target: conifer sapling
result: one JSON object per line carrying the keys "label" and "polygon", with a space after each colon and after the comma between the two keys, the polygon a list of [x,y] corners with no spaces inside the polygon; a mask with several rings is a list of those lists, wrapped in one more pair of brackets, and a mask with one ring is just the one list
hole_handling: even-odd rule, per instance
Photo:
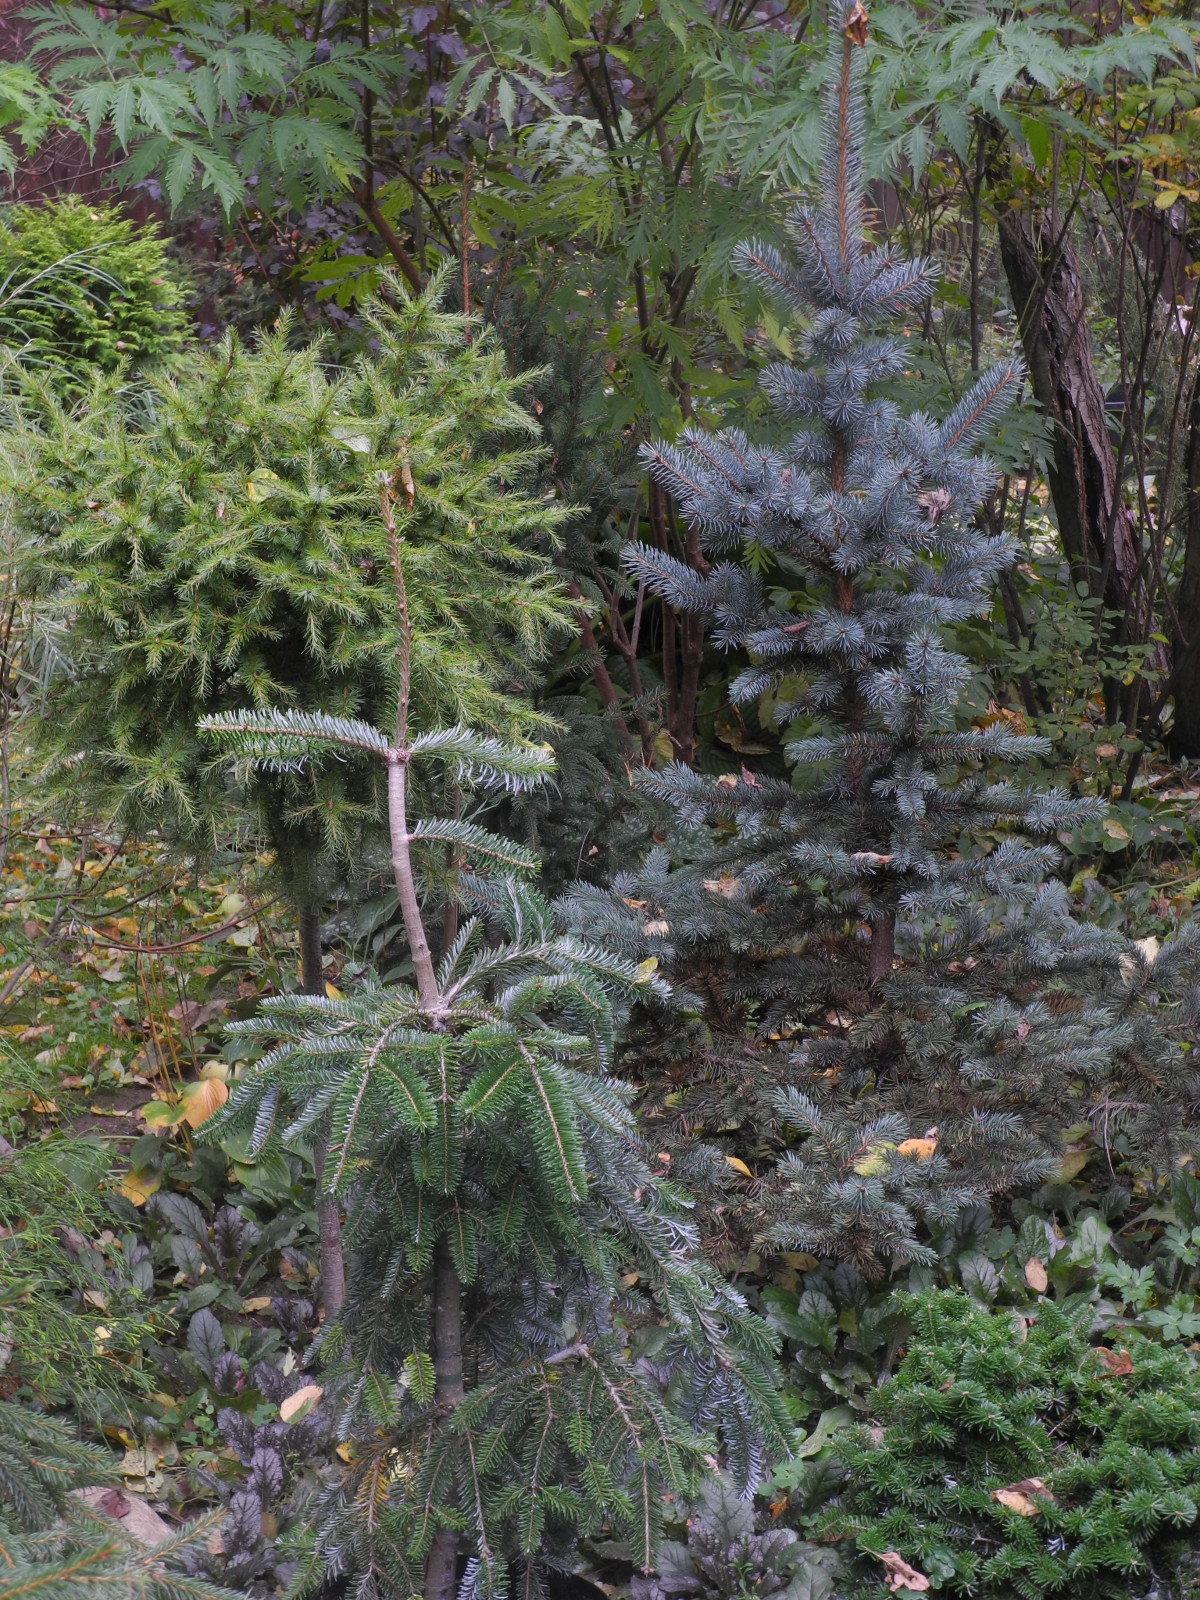
{"label": "conifer sapling", "polygon": [[[1167,1169],[1185,1147],[1178,1108],[1191,1102],[1194,1075],[1156,1005],[1190,958],[1185,942],[1159,957],[1151,987],[1145,960],[1112,934],[1074,921],[1056,866],[1054,835],[1093,810],[1093,803],[993,777],[996,766],[1019,766],[1047,747],[999,722],[972,725],[959,704],[970,668],[948,645],[948,630],[989,609],[994,576],[1013,560],[1009,540],[981,530],[974,512],[997,474],[980,449],[1022,383],[1015,356],[982,373],[944,420],[905,410],[897,395],[913,354],[888,325],[915,318],[932,294],[935,268],[869,244],[862,147],[863,6],[852,5],[833,29],[820,202],[791,216],[791,255],[755,242],[739,251],[743,272],[796,321],[797,359],[768,366],[761,381],[781,442],[757,445],[738,430],[685,429],[678,441],[647,447],[645,463],[699,537],[713,568],[705,576],[653,547],[627,547],[626,569],[677,608],[705,616],[716,645],[749,655],[729,690],[736,705],[773,697],[792,778],[742,771],[711,778],[678,764],[643,776],[644,787],[675,813],[674,852],[654,851],[641,869],[618,876],[611,896],[576,890],[572,924],[604,928],[629,955],[651,952],[695,991],[717,1032],[757,1028],[771,1113],[758,1138],[782,1151],[773,1196],[758,1218],[764,1244],[849,1258],[867,1272],[927,1255],[917,1236],[918,1213],[949,1220],[963,1204],[1057,1172],[1064,1122],[1120,1123],[1120,1152]],[[797,585],[769,587],[759,575],[773,563]]]}
{"label": "conifer sapling", "polygon": [[[206,719],[202,727],[242,759],[270,767],[320,761],[323,751],[386,768],[392,864],[414,972],[412,984],[366,984],[347,997],[275,997],[238,1029],[272,1044],[204,1133],[251,1126],[256,1149],[272,1137],[320,1139],[327,1148],[323,1187],[346,1200],[350,1269],[348,1303],[323,1345],[343,1393],[342,1430],[356,1442],[345,1485],[327,1500],[312,1552],[310,1581],[353,1572],[377,1593],[451,1600],[467,1553],[466,1593],[504,1594],[514,1570],[528,1595],[539,1593],[538,1558],[588,1526],[620,1529],[643,1566],[652,1562],[666,1491],[689,1493],[720,1433],[740,1486],[755,1482],[763,1448],[784,1452],[789,1430],[775,1393],[769,1332],[700,1256],[686,1211],[639,1139],[626,1091],[609,1077],[617,1003],[660,983],[653,972],[556,930],[549,908],[527,880],[538,864],[527,851],[461,818],[409,821],[413,772],[432,763],[452,772],[460,789],[520,790],[546,777],[551,762],[546,748],[507,745],[460,726],[413,732],[409,679],[414,653],[402,521],[418,491],[401,462],[378,486],[398,618],[396,718],[389,733],[363,721],[301,712],[240,712]],[[436,964],[426,930],[413,852],[451,843],[465,860],[458,888],[471,915]],[[283,1105],[295,1112],[289,1127],[274,1131]]]}

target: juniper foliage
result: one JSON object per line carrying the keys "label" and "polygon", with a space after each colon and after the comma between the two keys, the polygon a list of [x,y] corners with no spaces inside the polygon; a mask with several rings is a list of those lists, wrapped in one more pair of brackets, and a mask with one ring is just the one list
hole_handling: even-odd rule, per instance
{"label": "juniper foliage", "polygon": [[[665,1085],[690,1127],[723,1127],[708,1061],[741,1054],[740,1033],[757,1029],[756,1058],[736,1069],[742,1099],[759,1100],[758,1147],[780,1154],[773,1185],[756,1195],[756,1225],[766,1245],[846,1257],[867,1271],[924,1258],[917,1217],[949,1221],[963,1205],[1055,1172],[1062,1124],[1093,1119],[1100,1139],[1120,1125],[1120,1156],[1166,1168],[1182,1151],[1181,1109],[1194,1101],[1194,1075],[1156,1008],[1162,986],[1176,985],[1172,1025],[1193,1015],[1188,943],[1159,957],[1161,982],[1149,983],[1145,959],[1105,931],[1076,922],[1055,870],[1055,832],[1076,825],[1090,804],[1001,775],[1045,749],[1003,723],[972,726],[958,709],[969,666],[948,644],[948,630],[988,610],[993,579],[1013,559],[1008,539],[983,531],[974,514],[997,473],[981,448],[1023,379],[1015,357],[980,375],[946,418],[905,411],[899,395],[910,354],[890,325],[919,316],[935,281],[934,265],[870,245],[861,148],[862,7],[850,8],[833,36],[820,202],[791,216],[791,254],[754,242],[739,251],[742,271],[794,321],[798,359],[769,366],[761,378],[781,442],[759,445],[734,428],[713,435],[694,428],[645,450],[646,465],[699,536],[711,569],[703,574],[643,544],[626,548],[626,569],[674,607],[704,616],[717,646],[750,658],[729,687],[735,705],[774,698],[792,775],[703,774],[678,764],[643,776],[644,788],[674,815],[674,839],[616,880],[612,895],[578,889],[569,914],[632,954],[654,954],[690,991],[719,1042]],[[790,592],[762,579],[775,562],[791,584]]]}
{"label": "juniper foliage", "polygon": [[[460,726],[411,732],[408,687],[413,652],[398,471],[381,485],[380,522],[387,529],[399,631],[397,708],[393,730],[306,713],[245,712],[207,719],[204,729],[239,759],[267,765],[319,759],[323,751],[386,769],[393,868],[415,981],[386,986],[368,981],[346,997],[281,996],[239,1027],[270,1046],[203,1132],[250,1129],[254,1145],[307,1138],[324,1151],[323,1186],[347,1204],[348,1301],[322,1346],[342,1395],[341,1436],[355,1439],[355,1459],[319,1524],[303,1593],[352,1572],[360,1595],[452,1597],[461,1551],[469,1557],[464,1593],[502,1596],[516,1573],[525,1594],[540,1594],[539,1561],[583,1530],[608,1526],[628,1538],[640,1565],[652,1562],[666,1492],[691,1493],[719,1434],[743,1491],[757,1480],[763,1446],[784,1453],[789,1430],[776,1393],[770,1331],[701,1256],[687,1208],[637,1134],[628,1091],[609,1075],[619,1007],[659,980],[647,969],[556,929],[550,908],[528,881],[538,862],[524,848],[458,817],[409,822],[412,772],[436,763],[462,792],[520,793],[546,777],[551,764],[546,748],[509,746]],[[458,891],[470,915],[435,965],[416,888],[418,854],[450,844],[462,856]]]}

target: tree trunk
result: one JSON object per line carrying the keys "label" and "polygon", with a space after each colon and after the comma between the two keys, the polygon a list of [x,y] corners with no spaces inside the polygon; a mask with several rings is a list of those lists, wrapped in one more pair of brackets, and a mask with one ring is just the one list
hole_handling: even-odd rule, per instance
{"label": "tree trunk", "polygon": [[1176,599],[1176,612],[1180,626],[1187,637],[1175,639],[1174,686],[1174,720],[1168,741],[1172,757],[1177,760],[1200,757],[1200,379],[1199,375],[1193,386],[1189,409],[1187,442],[1185,454],[1184,563]]}
{"label": "tree trunk", "polygon": [[1126,619],[1125,639],[1143,641],[1151,630],[1151,608],[1145,590],[1137,529],[1121,498],[1116,454],[1107,427],[1104,394],[1094,370],[1079,263],[1068,237],[1057,237],[1046,220],[1036,222],[1033,235],[1019,211],[1005,208],[998,219],[1000,254],[1019,323],[1033,393],[1050,426],[1051,446],[1047,476],[1064,551],[1077,579],[1087,583],[1090,594]]}
{"label": "tree trunk", "polygon": [[872,924],[868,963],[868,981],[871,986],[892,976],[895,950],[895,913],[887,912]]}
{"label": "tree trunk", "polygon": [[[312,1146],[316,1179],[318,1230],[320,1250],[320,1295],[327,1322],[339,1313],[345,1298],[345,1270],[341,1236],[340,1205],[337,1196],[323,1193],[323,1183],[327,1143],[319,1137]],[[320,939],[320,906],[306,903],[298,908],[301,966],[301,992],[308,995],[325,995]]]}
{"label": "tree trunk", "polygon": [[[435,1402],[441,1415],[446,1416],[462,1401],[464,1393],[461,1299],[461,1284],[447,1243],[443,1238],[434,1249],[434,1344]],[[435,1535],[427,1561],[423,1600],[454,1600],[457,1584],[458,1540],[453,1530],[441,1529]]]}

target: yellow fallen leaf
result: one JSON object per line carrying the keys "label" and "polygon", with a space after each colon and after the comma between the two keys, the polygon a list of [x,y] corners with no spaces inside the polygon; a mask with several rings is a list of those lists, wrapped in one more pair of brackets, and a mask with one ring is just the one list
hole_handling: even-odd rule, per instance
{"label": "yellow fallen leaf", "polygon": [[271,1304],[271,1296],[256,1296],[242,1300],[241,1309],[243,1313],[252,1313],[269,1309]]}
{"label": "yellow fallen leaf", "polygon": [[227,1085],[218,1078],[208,1078],[185,1086],[181,1095],[181,1103],[184,1107],[183,1118],[192,1129],[198,1127],[225,1103],[228,1097]]}
{"label": "yellow fallen leaf", "polygon": [[157,1452],[148,1446],[127,1448],[119,1470],[123,1478],[148,1478],[156,1469],[160,1459]]}
{"label": "yellow fallen leaf", "polygon": [[1039,1258],[1033,1256],[1025,1263],[1024,1274],[1027,1283],[1035,1292],[1040,1294],[1046,1292],[1048,1285],[1048,1276],[1046,1268]]}
{"label": "yellow fallen leaf", "polygon": [[174,1126],[184,1119],[187,1110],[186,1106],[179,1104],[174,1096],[170,1101],[162,1100],[152,1100],[142,1107],[141,1115],[147,1126],[157,1128]]}
{"label": "yellow fallen leaf", "polygon": [[106,1296],[104,1291],[93,1289],[83,1291],[82,1299],[85,1304],[101,1311],[106,1310]]}
{"label": "yellow fallen leaf", "polygon": [[881,1141],[868,1147],[864,1155],[854,1162],[853,1170],[860,1175],[870,1176],[877,1175],[887,1169],[889,1153],[897,1147],[887,1141]]}
{"label": "yellow fallen leaf", "polygon": [[227,1084],[231,1071],[229,1063],[219,1058],[204,1061],[198,1072],[198,1077],[203,1080],[215,1079]]}
{"label": "yellow fallen leaf", "polygon": [[112,1336],[112,1330],[104,1326],[98,1326],[92,1330],[93,1342],[98,1353],[103,1353],[105,1348]]}
{"label": "yellow fallen leaf", "polygon": [[658,969],[658,961],[656,957],[652,956],[639,963],[636,970],[636,981],[640,984],[647,983]]}
{"label": "yellow fallen leaf", "polygon": [[1084,1169],[1093,1154],[1093,1150],[1087,1147],[1080,1149],[1071,1149],[1065,1152],[1063,1156],[1060,1171],[1060,1177],[1063,1182],[1070,1182]]}
{"label": "yellow fallen leaf", "polygon": [[912,1138],[902,1141],[897,1147],[897,1153],[903,1156],[915,1156],[921,1160],[927,1160],[931,1158],[937,1149],[937,1138]]}
{"label": "yellow fallen leaf", "polygon": [[280,1406],[280,1418],[285,1422],[298,1422],[310,1413],[322,1396],[323,1390],[314,1383],[303,1387],[290,1396],[284,1399]]}
{"label": "yellow fallen leaf", "polygon": [[754,1176],[751,1170],[745,1162],[738,1158],[733,1156],[725,1155],[724,1160],[737,1171],[750,1178]]}
{"label": "yellow fallen leaf", "polygon": [[335,985],[328,981],[325,981],[325,993],[328,998],[339,999],[343,998],[342,992]]}
{"label": "yellow fallen leaf", "polygon": [[161,1182],[161,1175],[156,1173],[131,1171],[120,1180],[117,1191],[136,1207],[144,1205],[148,1198],[159,1189]]}
{"label": "yellow fallen leaf", "polygon": [[820,1265],[818,1258],[808,1253],[790,1252],[782,1252],[780,1258],[786,1265],[796,1271],[813,1271]]}
{"label": "yellow fallen leaf", "polygon": [[631,1271],[630,1273],[623,1275],[620,1281],[624,1287],[631,1287],[637,1283],[639,1279],[639,1273],[636,1271]]}
{"label": "yellow fallen leaf", "polygon": [[336,1454],[344,1463],[350,1463],[354,1457],[353,1442],[347,1442],[336,1446]]}

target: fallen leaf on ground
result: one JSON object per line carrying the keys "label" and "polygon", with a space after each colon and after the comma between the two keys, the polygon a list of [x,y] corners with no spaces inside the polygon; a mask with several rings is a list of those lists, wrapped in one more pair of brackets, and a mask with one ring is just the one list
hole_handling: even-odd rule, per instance
{"label": "fallen leaf on ground", "polygon": [[1100,1348],[1097,1352],[1104,1370],[1102,1376],[1111,1377],[1124,1376],[1134,1372],[1133,1364],[1129,1351],[1124,1349],[1118,1352],[1105,1348]]}
{"label": "fallen leaf on ground", "polygon": [[123,1177],[118,1185],[118,1191],[137,1208],[144,1205],[148,1198],[159,1189],[161,1182],[161,1175],[156,1173],[131,1171]]}
{"label": "fallen leaf on ground", "polygon": [[285,1422],[298,1422],[309,1413],[321,1398],[323,1391],[319,1386],[310,1384],[305,1386],[283,1400],[280,1406],[280,1418]]}
{"label": "fallen leaf on ground", "polygon": [[1040,1499],[1054,1504],[1054,1497],[1040,1478],[1030,1477],[993,1492],[993,1498],[1006,1508],[1023,1517],[1032,1517],[1038,1514]]}
{"label": "fallen leaf on ground", "polygon": [[893,1594],[902,1588],[916,1592],[924,1592],[930,1589],[930,1581],[925,1575],[905,1561],[897,1552],[889,1549],[876,1557],[885,1567],[887,1574],[887,1586]]}
{"label": "fallen leaf on ground", "polygon": [[921,1160],[929,1160],[937,1150],[937,1138],[912,1138],[902,1141],[897,1147],[897,1153],[903,1156],[915,1156]]}
{"label": "fallen leaf on ground", "polygon": [[227,1101],[228,1089],[225,1083],[218,1078],[206,1078],[194,1083],[185,1085],[181,1095],[181,1103],[184,1107],[183,1118],[192,1129],[198,1127]]}
{"label": "fallen leaf on ground", "polygon": [[1044,1293],[1048,1287],[1048,1276],[1046,1268],[1039,1258],[1032,1257],[1025,1263],[1024,1274],[1027,1284],[1037,1293]]}

